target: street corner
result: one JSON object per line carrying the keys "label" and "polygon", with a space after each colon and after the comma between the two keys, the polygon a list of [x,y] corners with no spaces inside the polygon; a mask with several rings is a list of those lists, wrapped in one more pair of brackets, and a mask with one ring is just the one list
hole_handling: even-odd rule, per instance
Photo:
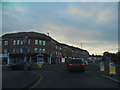
{"label": "street corner", "polygon": [[3,89],[10,88],[28,88],[35,87],[39,81],[39,84],[41,82],[43,77],[42,76],[42,75],[34,71],[4,71],[2,74],[2,87]]}

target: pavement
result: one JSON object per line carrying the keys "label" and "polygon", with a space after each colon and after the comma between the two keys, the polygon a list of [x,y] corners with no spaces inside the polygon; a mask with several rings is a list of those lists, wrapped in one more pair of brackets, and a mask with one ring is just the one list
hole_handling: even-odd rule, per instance
{"label": "pavement", "polygon": [[[100,61],[96,62],[92,64],[94,67],[93,69],[94,71],[99,73],[102,74],[103,77],[110,78],[115,80],[119,82],[120,84],[120,65],[116,65],[116,74],[110,74],[109,69],[109,62],[105,61]],[[104,62],[104,71],[100,71],[100,62]],[[96,64],[95,65],[95,63],[96,63]]]}
{"label": "pavement", "polygon": [[8,70],[5,68],[4,70],[3,68],[2,75],[2,89],[9,88],[34,88],[36,83],[41,81],[42,80],[42,76],[43,75],[39,74],[33,70],[29,71],[19,70],[14,71],[16,70]]}

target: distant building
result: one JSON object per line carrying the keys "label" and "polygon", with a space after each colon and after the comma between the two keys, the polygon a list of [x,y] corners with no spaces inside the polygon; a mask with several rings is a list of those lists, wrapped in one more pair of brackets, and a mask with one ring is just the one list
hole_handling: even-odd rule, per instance
{"label": "distant building", "polygon": [[98,61],[103,59],[104,58],[100,55],[90,55],[89,59],[88,57],[89,61],[94,61],[92,62]]}
{"label": "distant building", "polygon": [[[44,63],[52,63],[50,64],[61,63],[63,59],[63,62],[65,58],[78,58],[76,57],[83,58],[88,58],[89,54],[87,50],[85,50],[71,46],[64,44],[58,42],[49,36],[41,33],[31,32],[19,32],[17,33],[12,33],[6,34],[1,37],[0,43],[1,47],[2,45],[1,54],[9,54],[10,63],[14,63],[23,61],[24,60],[30,61],[34,63],[34,62],[38,62],[39,58],[43,57],[42,58],[44,59]],[[5,59],[4,58],[2,62],[8,64],[8,61]]]}

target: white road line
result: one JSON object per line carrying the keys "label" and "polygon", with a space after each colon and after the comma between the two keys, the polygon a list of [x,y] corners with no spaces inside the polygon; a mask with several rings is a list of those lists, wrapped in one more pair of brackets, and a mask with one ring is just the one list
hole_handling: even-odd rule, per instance
{"label": "white road line", "polygon": [[41,77],[38,82],[34,84],[31,88],[34,88],[42,81],[43,77],[41,74],[39,74]]}
{"label": "white road line", "polygon": [[100,75],[102,76],[112,80],[118,83],[120,83],[120,81],[118,80],[105,75]]}

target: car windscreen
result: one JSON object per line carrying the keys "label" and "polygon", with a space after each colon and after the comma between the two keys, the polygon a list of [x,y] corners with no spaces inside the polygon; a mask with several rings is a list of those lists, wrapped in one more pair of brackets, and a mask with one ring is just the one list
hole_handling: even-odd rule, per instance
{"label": "car windscreen", "polygon": [[78,60],[72,59],[74,60],[70,60],[69,63],[75,64],[76,63],[82,63],[82,60],[80,59],[76,59]]}

